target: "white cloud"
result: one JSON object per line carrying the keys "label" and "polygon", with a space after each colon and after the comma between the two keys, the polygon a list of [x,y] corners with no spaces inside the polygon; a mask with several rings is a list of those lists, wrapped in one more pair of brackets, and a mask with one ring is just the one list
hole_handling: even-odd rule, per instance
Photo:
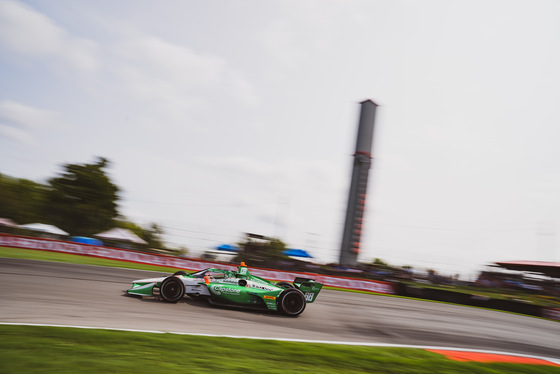
{"label": "white cloud", "polygon": [[226,62],[217,57],[199,55],[187,47],[176,45],[156,37],[147,36],[125,39],[115,45],[115,54],[130,65],[140,67],[146,75],[166,81],[175,82],[179,85],[184,85],[198,87],[204,87],[217,83],[225,68]]}
{"label": "white cloud", "polygon": [[232,71],[228,71],[224,84],[224,89],[229,96],[235,98],[239,102],[244,105],[248,107],[254,107],[258,105],[260,101],[255,88],[239,71],[230,70]]}
{"label": "white cloud", "polygon": [[[111,40],[106,43],[92,39],[87,39],[55,22],[47,13],[43,14],[28,5],[11,0],[0,0],[0,50],[5,50],[18,63],[45,64],[51,71],[59,71],[70,65],[76,72],[99,72],[92,81],[86,76],[66,73],[60,82],[62,90],[69,87],[77,98],[82,93],[90,94],[99,101],[88,103],[86,110],[110,102],[124,112],[138,113],[137,108],[142,106],[142,114],[137,116],[137,121],[143,128],[167,126],[182,127],[188,122],[190,129],[205,129],[204,124],[199,124],[194,116],[212,110],[217,102],[228,102],[244,108],[255,108],[259,103],[259,97],[254,86],[241,71],[217,54],[198,52],[186,43],[172,42],[136,27],[113,27]],[[45,73],[44,78],[49,79],[53,74]],[[92,114],[91,118],[99,116],[98,111]]]}
{"label": "white cloud", "polygon": [[12,124],[16,127],[31,129],[35,128],[48,127],[52,128],[60,125],[61,118],[59,114],[55,112],[36,108],[17,102],[9,100],[0,101],[0,119]]}
{"label": "white cloud", "polygon": [[180,108],[187,109],[193,107],[200,107],[203,102],[207,103],[217,94],[224,94],[243,104],[254,105],[258,102],[253,85],[223,59],[217,56],[197,53],[187,46],[175,44],[151,35],[133,37],[126,37],[114,45],[112,49],[116,64],[115,73],[124,83],[130,94],[145,99],[168,104],[165,106],[179,108],[178,116],[182,114]]}
{"label": "white cloud", "polygon": [[37,130],[46,129],[55,129],[60,128],[63,123],[61,116],[57,113],[52,111],[40,109],[25,105],[14,101],[6,100],[0,102],[0,133],[5,136],[28,145],[35,145],[34,134]]}
{"label": "white cloud", "polygon": [[332,52],[333,46],[339,42],[342,35],[339,30],[342,24],[346,29],[345,35],[354,33],[356,27],[360,28],[365,22],[364,14],[354,11],[361,1],[287,1],[281,3],[277,16],[257,38],[262,44],[265,50],[278,62],[290,68],[296,68],[325,52]]}
{"label": "white cloud", "polygon": [[38,59],[43,56],[55,58],[80,71],[91,72],[97,70],[98,62],[95,55],[96,45],[90,40],[72,36],[48,17],[36,11],[29,6],[12,0],[1,0],[0,5],[0,44],[18,55],[30,56]]}
{"label": "white cloud", "polygon": [[307,160],[280,159],[273,162],[267,162],[245,156],[229,156],[227,157],[214,157],[201,159],[200,165],[219,171],[221,175],[226,173],[230,176],[239,178],[245,181],[251,181],[251,185],[266,185],[268,190],[273,189],[277,192],[289,194],[307,193],[311,190],[322,191],[340,187],[340,183],[337,179],[337,172],[332,170],[332,163],[313,159]]}
{"label": "white cloud", "polygon": [[0,133],[1,137],[9,138],[23,144],[29,146],[33,146],[37,144],[32,138],[31,134],[21,129],[5,125],[0,122]]}

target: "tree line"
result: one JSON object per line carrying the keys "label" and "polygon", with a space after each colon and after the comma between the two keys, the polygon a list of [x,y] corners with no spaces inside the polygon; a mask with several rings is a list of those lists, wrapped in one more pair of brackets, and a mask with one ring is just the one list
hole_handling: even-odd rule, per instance
{"label": "tree line", "polygon": [[120,188],[112,182],[111,178],[106,174],[111,162],[103,157],[98,157],[93,163],[79,164],[63,164],[61,172],[44,183],[35,182],[30,180],[11,177],[0,173],[0,217],[11,219],[20,224],[37,222],[55,225],[72,235],[89,236],[116,227],[126,228],[132,231],[148,243],[148,247],[166,249],[161,238],[163,231],[161,227],[155,223],[151,223],[146,229],[128,220],[120,214],[118,205]]}

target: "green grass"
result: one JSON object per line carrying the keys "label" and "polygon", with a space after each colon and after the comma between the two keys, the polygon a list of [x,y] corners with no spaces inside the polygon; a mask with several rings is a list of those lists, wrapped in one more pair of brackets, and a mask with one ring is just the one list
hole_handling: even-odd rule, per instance
{"label": "green grass", "polygon": [[148,270],[168,272],[173,272],[179,269],[152,265],[142,264],[116,260],[106,259],[88,256],[62,253],[28,249],[3,247],[0,247],[0,257],[37,260],[46,261],[93,265],[124,268],[144,270]]}
{"label": "green grass", "polygon": [[14,373],[173,373],[322,373],[544,373],[560,373],[560,367],[498,363],[455,362],[437,354],[418,349],[366,347],[227,338],[202,337],[171,334],[157,334],[91,329],[27,326],[5,326],[0,326],[0,372],[5,374]]}

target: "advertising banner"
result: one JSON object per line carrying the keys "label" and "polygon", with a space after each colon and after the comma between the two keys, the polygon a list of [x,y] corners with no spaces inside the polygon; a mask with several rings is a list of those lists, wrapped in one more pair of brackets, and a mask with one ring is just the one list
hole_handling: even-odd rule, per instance
{"label": "advertising banner", "polygon": [[547,307],[543,307],[542,310],[542,317],[546,318],[560,321],[560,309]]}

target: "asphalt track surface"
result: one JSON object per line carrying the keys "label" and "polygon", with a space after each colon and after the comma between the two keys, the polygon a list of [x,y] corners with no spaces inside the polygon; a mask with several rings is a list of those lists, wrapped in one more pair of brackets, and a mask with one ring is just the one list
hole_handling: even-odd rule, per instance
{"label": "asphalt track surface", "polygon": [[309,304],[303,314],[296,318],[271,313],[209,306],[204,300],[185,298],[175,305],[151,299],[143,299],[124,295],[132,280],[164,275],[168,273],[27,260],[0,258],[0,323],[30,323],[192,333],[271,338],[320,340],[348,342],[415,345],[498,351],[521,354],[560,358],[560,322],[494,311],[440,303],[337,291],[322,290],[314,304]]}

